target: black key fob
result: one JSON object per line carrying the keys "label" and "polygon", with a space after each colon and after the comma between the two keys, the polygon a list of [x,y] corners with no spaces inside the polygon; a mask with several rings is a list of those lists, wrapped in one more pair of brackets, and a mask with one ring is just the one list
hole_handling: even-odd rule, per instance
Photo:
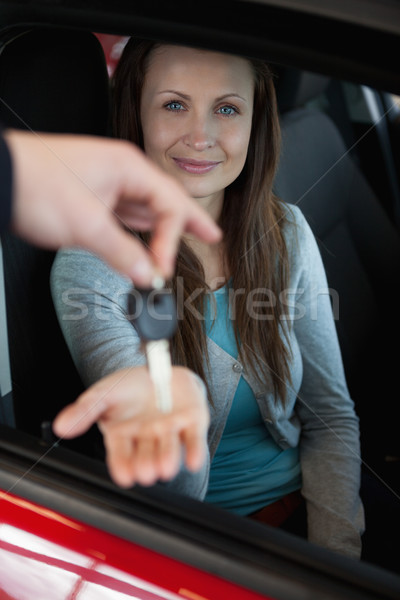
{"label": "black key fob", "polygon": [[177,328],[177,315],[175,297],[174,299],[173,290],[164,288],[158,289],[149,289],[133,288],[128,297],[128,313],[127,317],[137,331],[142,341],[153,341],[172,338]]}

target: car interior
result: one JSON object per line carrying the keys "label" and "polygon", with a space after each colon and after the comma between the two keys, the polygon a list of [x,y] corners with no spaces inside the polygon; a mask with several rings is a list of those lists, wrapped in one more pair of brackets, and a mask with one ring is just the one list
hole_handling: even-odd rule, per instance
{"label": "car interior", "polygon": [[[400,444],[394,419],[387,419],[393,410],[397,357],[395,350],[399,332],[399,324],[394,314],[396,302],[394,291],[400,272],[400,235],[393,218],[396,196],[389,211],[362,171],[362,158],[346,107],[343,85],[322,75],[288,69],[278,79],[277,90],[281,116],[283,147],[279,171],[275,183],[276,194],[288,202],[300,206],[316,236],[326,271],[348,385],[360,419],[361,445],[363,464],[363,499],[366,510],[367,530],[365,536],[371,536],[365,558],[377,561],[382,560],[378,542],[380,529],[391,532],[399,506]],[[336,111],[330,115],[330,96],[334,93]],[[390,553],[385,559],[395,566]],[[379,512],[380,519],[372,517]],[[342,108],[338,115],[337,105]]]}
{"label": "car interior", "polygon": [[[323,76],[287,69],[278,83],[278,91],[283,137],[283,148],[279,172],[275,182],[275,190],[280,197],[301,207],[318,241],[330,288],[339,294],[331,299],[338,300],[336,322],[347,379],[362,425],[362,451],[366,462],[379,468],[388,456],[399,457],[399,440],[386,417],[391,412],[397,359],[396,352],[382,352],[383,348],[395,348],[399,331],[398,320],[387,314],[391,303],[394,310],[396,302],[393,293],[400,267],[400,240],[398,228],[379,195],[387,192],[376,192],[362,170],[360,153],[346,112],[341,121],[320,108],[325,98],[328,108],[330,88],[334,82]],[[373,399],[379,398],[379,412]]]}
{"label": "car interior", "polygon": [[[360,86],[319,74],[277,64],[274,68],[282,129],[282,153],[275,185],[276,195],[302,209],[317,239],[325,265],[348,384],[360,419],[363,466],[363,495],[367,521],[364,560],[393,571],[397,569],[396,551],[400,530],[394,523],[400,521],[400,441],[394,416],[397,385],[399,322],[396,313],[396,291],[400,272],[399,181],[392,157],[400,145],[400,124],[395,104],[385,105],[389,97],[376,91],[377,127],[353,114],[349,99],[352,94],[360,94]],[[106,58],[98,38],[93,33],[47,28],[11,28],[0,35],[0,120],[7,126],[37,131],[110,135],[110,92]],[[57,321],[49,289],[49,274],[55,253],[38,249],[8,233],[2,238],[10,361],[11,365],[15,427],[33,436],[51,440],[49,425],[61,408],[75,398],[83,388],[70,356]],[[101,438],[94,427],[86,436],[64,444],[74,451],[97,457],[101,451]],[[12,416],[2,415],[3,424],[14,426]],[[360,114],[366,115],[366,101],[359,98]],[[387,153],[387,143],[393,144]]]}

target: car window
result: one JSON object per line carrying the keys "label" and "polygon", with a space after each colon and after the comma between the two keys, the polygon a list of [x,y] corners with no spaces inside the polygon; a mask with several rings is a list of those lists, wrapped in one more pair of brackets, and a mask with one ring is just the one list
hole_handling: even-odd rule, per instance
{"label": "car window", "polygon": [[[364,226],[362,198],[357,211],[351,214],[350,222],[360,221],[357,237],[363,227],[370,240],[360,255],[358,250],[350,255],[356,258],[345,274],[349,286],[357,279],[358,294],[346,300],[339,295],[339,317],[336,322],[345,360],[354,376],[354,390],[361,378],[364,382],[359,393],[362,400],[373,390],[373,394],[364,405],[358,400],[362,422],[362,431],[368,431],[365,463],[363,468],[374,517],[369,524],[372,549],[367,561],[397,573],[395,546],[398,533],[394,525],[398,511],[399,486],[397,434],[392,402],[398,354],[389,347],[390,332],[394,331],[395,311],[390,299],[398,274],[395,270],[396,263],[381,244],[374,214]],[[342,273],[335,274],[334,260],[341,252],[343,239],[353,246],[354,237],[347,238],[346,226],[335,232],[324,230],[314,213],[313,194],[318,197],[317,181],[326,182],[325,176],[336,177],[348,153],[367,183],[365,198],[377,197],[386,215],[382,233],[391,236],[398,229],[399,201],[398,195],[400,132],[398,119],[391,119],[398,109],[398,97],[394,94],[394,104],[388,109],[384,102],[386,91],[344,79],[332,78],[328,87],[318,96],[308,100],[303,106],[292,107],[297,113],[282,111],[281,118],[288,136],[291,135],[291,120],[306,116],[317,117],[316,123],[322,123],[321,117],[327,117],[343,140],[345,150],[326,168],[301,190],[291,187],[289,175],[277,181],[283,194],[293,195],[293,203],[290,197],[286,200],[295,205],[304,194],[305,215],[316,237],[327,268],[328,281],[332,281],[331,289],[336,290]],[[112,76],[128,37],[126,27],[120,27],[121,34],[96,33],[106,56],[108,75]],[[87,456],[89,447],[95,448],[94,455],[102,451],[101,438],[95,428],[90,435],[96,439],[77,440],[69,446]],[[20,412],[21,429],[38,437],[38,424],[53,419],[54,407],[38,419],[33,432],[31,417]],[[371,323],[367,309],[375,307],[370,285],[371,278],[381,292],[378,305],[379,320]],[[297,69],[302,74],[303,70],[289,60],[287,65],[284,61],[276,61],[276,88],[283,81],[286,69]],[[17,247],[18,242],[11,239],[5,254],[26,256],[24,247]],[[369,269],[379,253],[386,256],[387,271],[383,272],[375,263],[370,277]],[[368,390],[369,380],[365,375],[366,367],[378,372],[375,386]],[[384,422],[374,418],[381,403],[386,409]],[[32,360],[32,354],[25,355],[18,365],[23,373],[23,366]],[[30,263],[25,260],[27,286],[34,286],[28,276]],[[382,531],[391,533],[388,539],[385,535],[386,552],[382,551]],[[45,252],[40,258],[40,265],[48,262],[49,256]],[[378,456],[374,454],[375,444],[385,450]],[[14,266],[10,263],[6,271],[6,278],[12,273]],[[72,389],[79,389],[80,382],[72,382]],[[297,165],[295,156],[288,168]],[[45,446],[45,455],[54,441],[50,439],[50,446]],[[353,270],[353,265],[360,265],[360,271]],[[62,404],[64,400],[60,397],[54,401]],[[359,329],[363,329],[364,335],[358,337]],[[333,303],[336,297],[332,292],[330,296]],[[30,314],[30,320],[34,320],[36,314]],[[353,345],[352,339],[362,340]],[[54,320],[51,327],[57,328]],[[285,151],[285,137],[282,145]],[[387,311],[390,317],[388,324]]]}

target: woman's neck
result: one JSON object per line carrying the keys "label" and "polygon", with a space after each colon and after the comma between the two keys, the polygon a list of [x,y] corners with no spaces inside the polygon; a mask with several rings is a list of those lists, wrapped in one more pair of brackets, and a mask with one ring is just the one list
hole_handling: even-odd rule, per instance
{"label": "woman's neck", "polygon": [[223,241],[216,245],[212,245],[202,242],[196,238],[189,236],[185,236],[185,241],[200,261],[203,267],[205,276],[205,281],[212,290],[216,289],[224,284],[229,277],[226,266],[225,255],[225,249]]}
{"label": "woman's neck", "polygon": [[219,219],[222,211],[225,190],[221,190],[209,196],[193,198],[197,204],[199,204],[209,215],[216,223]]}
{"label": "woman's neck", "polygon": [[[184,236],[184,240],[195,254],[202,264],[204,270],[206,283],[213,289],[217,289],[228,279],[229,275],[226,271],[225,260],[225,247],[223,241],[216,245],[212,245],[203,242],[192,235],[188,234]],[[208,213],[216,222],[219,220],[222,209],[224,194],[223,193],[209,197],[195,199]]]}

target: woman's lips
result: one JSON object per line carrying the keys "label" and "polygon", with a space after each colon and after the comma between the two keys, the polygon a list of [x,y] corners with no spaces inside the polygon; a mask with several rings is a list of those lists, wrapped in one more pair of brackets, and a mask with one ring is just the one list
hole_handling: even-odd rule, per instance
{"label": "woman's lips", "polygon": [[220,161],[212,161],[200,160],[184,158],[178,158],[174,157],[173,159],[175,163],[178,167],[187,172],[194,174],[204,174],[209,172],[222,162]]}

